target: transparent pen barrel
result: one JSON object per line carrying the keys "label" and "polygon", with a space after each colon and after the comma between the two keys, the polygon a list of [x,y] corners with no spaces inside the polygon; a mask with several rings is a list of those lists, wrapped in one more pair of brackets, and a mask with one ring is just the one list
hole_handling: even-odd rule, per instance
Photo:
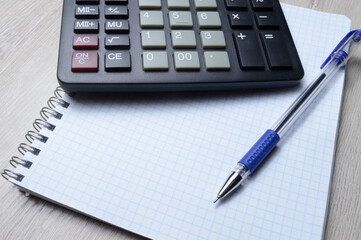
{"label": "transparent pen barrel", "polygon": [[282,138],[291,126],[295,123],[299,116],[299,115],[303,113],[312,102],[318,94],[326,85],[329,81],[342,65],[337,60],[333,60],[324,66],[323,70],[315,79],[302,93],[287,110],[282,116],[274,125],[272,129]]}

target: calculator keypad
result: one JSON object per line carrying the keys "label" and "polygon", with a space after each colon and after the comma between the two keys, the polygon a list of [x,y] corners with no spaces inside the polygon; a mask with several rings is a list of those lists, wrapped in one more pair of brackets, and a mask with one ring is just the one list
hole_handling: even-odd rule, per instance
{"label": "calculator keypad", "polygon": [[[293,51],[293,58],[284,48],[289,44],[290,38],[285,36],[284,18],[280,17],[280,8],[274,0],[133,0],[65,0],[63,4],[74,4],[71,13],[73,17],[72,36],[70,43],[72,50],[69,70],[76,75],[86,71],[88,77],[97,74],[115,77],[114,72],[119,74],[131,73],[137,70],[137,82],[140,75],[146,83],[149,72],[173,73],[172,78],[193,77],[197,79],[197,75],[189,75],[190,72],[201,74],[207,73],[224,78],[217,73],[232,74],[234,79],[243,74],[249,76],[256,81],[251,72],[259,74],[281,71],[290,72],[298,64],[298,73],[303,71],[299,61],[294,61],[295,49]],[[281,79],[289,79],[288,75],[279,73]],[[265,81],[266,77],[262,76],[259,81]],[[276,73],[273,80],[278,80]],[[162,77],[164,82],[167,77]],[[159,81],[155,78],[151,81]]]}

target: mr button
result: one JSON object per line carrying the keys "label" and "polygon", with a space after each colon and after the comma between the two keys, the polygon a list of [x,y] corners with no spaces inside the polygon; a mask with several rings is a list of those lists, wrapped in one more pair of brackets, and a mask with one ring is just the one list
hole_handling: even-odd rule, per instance
{"label": "mr button", "polygon": [[129,52],[107,52],[105,55],[105,70],[108,71],[130,71],[131,69],[131,61]]}

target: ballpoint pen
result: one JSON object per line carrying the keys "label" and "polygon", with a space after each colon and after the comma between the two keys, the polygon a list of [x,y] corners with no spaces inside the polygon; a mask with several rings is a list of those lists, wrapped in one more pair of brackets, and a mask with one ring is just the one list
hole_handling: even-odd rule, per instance
{"label": "ballpoint pen", "polygon": [[324,87],[340,68],[346,64],[346,62],[350,57],[349,49],[352,42],[357,43],[361,43],[361,29],[349,32],[341,41],[321,66],[321,71],[313,81],[309,85],[292,104],[275,124],[271,129],[267,130],[246,154],[236,165],[229,176],[213,202],[215,203],[241,184],[250,174],[252,174],[265,158],[274,148],[287,131],[321,91]]}

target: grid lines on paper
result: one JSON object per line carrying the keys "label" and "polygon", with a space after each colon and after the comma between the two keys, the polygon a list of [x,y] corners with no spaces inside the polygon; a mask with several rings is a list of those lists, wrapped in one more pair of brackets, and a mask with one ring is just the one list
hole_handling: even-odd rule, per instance
{"label": "grid lines on paper", "polygon": [[154,239],[320,239],[322,235],[338,116],[343,83],[342,73],[325,90],[315,104],[308,109],[306,113],[257,172],[229,199],[215,206],[212,201],[232,167],[266,129],[278,118],[318,71],[319,65],[349,28],[349,21],[344,17],[283,5],[284,11],[305,69],[306,75],[301,87],[288,90],[238,94],[203,93],[199,94],[174,94],[167,97],[154,95],[127,95],[107,98],[85,97],[65,98],[71,103],[48,141],[21,184],[25,187],[45,197],[115,225]]}

